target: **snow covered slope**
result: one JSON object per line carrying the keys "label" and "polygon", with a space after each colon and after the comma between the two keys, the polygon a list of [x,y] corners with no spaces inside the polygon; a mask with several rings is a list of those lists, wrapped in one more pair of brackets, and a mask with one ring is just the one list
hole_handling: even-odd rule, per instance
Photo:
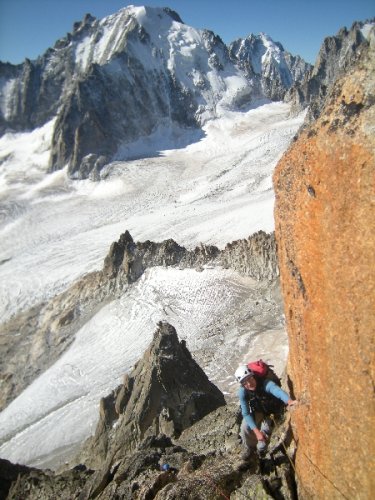
{"label": "snow covered slope", "polygon": [[[3,162],[0,172],[0,200],[3,216],[0,228],[0,289],[3,320],[18,312],[52,297],[86,272],[100,268],[110,245],[127,228],[137,240],[172,238],[190,248],[202,242],[223,246],[229,241],[248,236],[259,229],[272,231],[274,198],[271,180],[273,168],[303,120],[303,116],[293,119],[288,118],[288,105],[274,102],[243,113],[227,113],[223,118],[207,122],[204,139],[183,149],[162,151],[157,157],[109,164],[102,172],[102,182],[71,181],[64,170],[45,176],[47,152],[53,123],[29,134],[9,134],[0,140],[0,152]],[[121,298],[104,307],[77,333],[76,340],[55,365],[45,372],[0,414],[0,456],[28,463],[56,463],[72,453],[72,446],[91,433],[97,420],[98,398],[113,388],[146,347],[159,319],[166,319],[172,323],[212,379],[225,391],[231,393],[233,366],[250,354],[275,361],[280,370],[285,362],[286,342],[281,313],[269,291],[231,271],[207,269],[200,273],[192,270],[152,269]],[[151,138],[131,144],[131,148],[153,149],[160,137]],[[218,375],[218,362],[223,368]]]}
{"label": "snow covered slope", "polygon": [[[88,181],[71,182],[64,171],[45,175],[48,144],[52,124],[30,134],[7,135],[0,139],[0,154],[4,159],[0,172],[0,196],[2,212],[0,248],[0,272],[1,316],[3,321],[16,312],[51,298],[84,273],[100,268],[111,242],[127,229],[139,241],[148,239],[158,241],[171,238],[190,249],[201,242],[224,247],[227,242],[246,237],[261,229],[269,232],[273,230],[273,208],[274,198],[271,179],[273,168],[301,123],[303,118],[288,119],[288,105],[274,102],[245,113],[229,113],[221,119],[209,122],[205,128],[206,137],[199,142],[180,150],[165,151],[160,156],[128,162],[114,162],[102,171],[103,179],[100,183]],[[130,151],[153,149],[154,144],[150,138],[129,146]]]}

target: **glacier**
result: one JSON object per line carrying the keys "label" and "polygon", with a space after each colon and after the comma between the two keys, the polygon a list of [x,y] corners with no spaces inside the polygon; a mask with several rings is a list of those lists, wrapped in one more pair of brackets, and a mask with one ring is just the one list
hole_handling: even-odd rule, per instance
{"label": "glacier", "polygon": [[[1,313],[3,320],[31,306],[50,299],[83,274],[100,268],[110,245],[127,228],[138,241],[149,239],[156,241],[172,238],[190,249],[203,242],[223,247],[230,241],[246,237],[260,229],[273,231],[273,199],[272,174],[274,167],[303,122],[304,114],[290,118],[288,105],[280,102],[261,105],[246,112],[226,112],[221,118],[207,122],[201,140],[179,149],[160,150],[156,156],[128,161],[117,161],[105,166],[100,183],[89,180],[72,181],[65,170],[47,174],[48,151],[53,123],[29,133],[7,134],[0,139],[0,188],[1,218],[0,233],[0,275]],[[74,341],[58,361],[43,373],[0,414],[0,455],[13,461],[41,466],[55,464],[70,458],[77,445],[93,433],[98,417],[99,399],[115,387],[148,345],[158,320],[165,319],[172,323],[211,378],[229,395],[234,394],[232,366],[251,355],[274,361],[279,369],[283,368],[287,353],[287,341],[281,318],[271,322],[266,310],[258,311],[248,298],[259,293],[257,282],[229,270],[207,268],[202,271],[155,268],[148,270],[139,281],[129,287],[121,298],[103,306],[77,333]],[[160,138],[155,136],[155,149]],[[151,138],[144,139],[150,147]]]}

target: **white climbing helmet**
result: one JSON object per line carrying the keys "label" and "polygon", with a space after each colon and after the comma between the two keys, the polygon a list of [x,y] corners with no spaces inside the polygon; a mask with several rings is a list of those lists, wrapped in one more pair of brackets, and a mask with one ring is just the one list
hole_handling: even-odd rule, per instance
{"label": "white climbing helmet", "polygon": [[241,383],[248,377],[253,375],[253,372],[245,365],[241,365],[243,366],[238,367],[235,373],[235,376],[238,382]]}

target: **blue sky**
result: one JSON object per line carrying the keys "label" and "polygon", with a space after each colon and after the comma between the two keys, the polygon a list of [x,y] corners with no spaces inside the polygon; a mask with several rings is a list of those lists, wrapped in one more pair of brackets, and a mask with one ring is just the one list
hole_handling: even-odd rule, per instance
{"label": "blue sky", "polygon": [[0,60],[4,62],[21,63],[26,57],[33,59],[40,55],[58,39],[70,32],[75,21],[80,21],[88,11],[98,19],[115,12],[128,4],[156,6],[168,6],[178,12],[185,23],[194,27],[211,29],[227,43],[251,33],[265,32],[275,40],[281,42],[285,48],[293,54],[298,54],[313,64],[324,37],[336,34],[343,25],[349,28],[354,20],[364,20],[375,16],[375,0],[369,0],[160,0],[137,1],[129,2],[118,0],[0,0]]}

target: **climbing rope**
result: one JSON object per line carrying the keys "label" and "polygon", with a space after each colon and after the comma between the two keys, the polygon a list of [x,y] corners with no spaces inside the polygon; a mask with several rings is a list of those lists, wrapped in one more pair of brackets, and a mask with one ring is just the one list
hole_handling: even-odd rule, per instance
{"label": "climbing rope", "polygon": [[345,500],[351,500],[347,496],[343,494],[337,486],[320,470],[305,453],[302,450],[302,453],[307,459],[314,467],[320,474],[323,478],[329,482],[342,496]]}
{"label": "climbing rope", "polygon": [[[345,500],[349,500],[349,498],[343,494],[337,486],[326,476],[323,473],[302,450],[302,453],[306,458],[314,467],[320,474],[323,478],[329,482],[340,494]],[[290,462],[294,471],[296,477],[298,477],[296,470],[295,465],[289,455],[287,449],[283,440],[282,439],[281,443]],[[270,416],[276,426],[276,422],[274,418],[274,415],[270,415]]]}
{"label": "climbing rope", "polygon": [[201,474],[205,477],[216,490],[221,496],[227,500],[230,500],[230,498],[217,486],[213,480],[208,474],[205,473]]}
{"label": "climbing rope", "polygon": [[[288,453],[288,451],[283,440],[281,440],[281,443],[284,449],[285,453],[288,458],[296,476],[297,476],[295,465],[290,457]],[[272,420],[275,426],[277,425],[276,421],[273,414],[271,414],[270,417]]]}

